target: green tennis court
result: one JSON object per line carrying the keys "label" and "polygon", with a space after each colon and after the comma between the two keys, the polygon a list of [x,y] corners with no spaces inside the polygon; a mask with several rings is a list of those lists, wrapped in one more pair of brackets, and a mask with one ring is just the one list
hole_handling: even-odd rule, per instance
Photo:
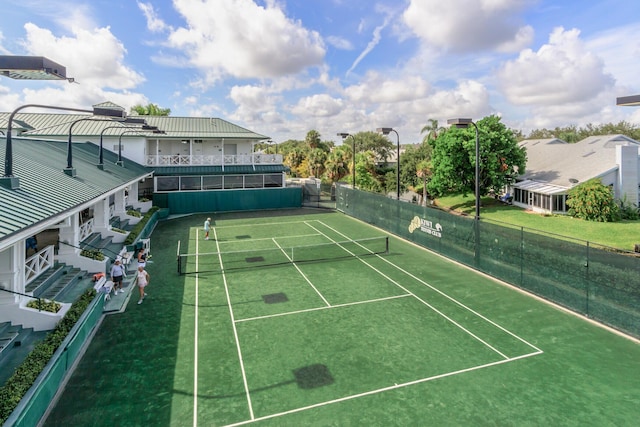
{"label": "green tennis court", "polygon": [[[153,262],[148,265],[151,281],[148,298],[141,306],[131,300],[125,313],[106,317],[45,425],[219,425],[634,425],[640,413],[640,345],[630,340],[339,213],[297,210],[280,212],[220,215],[215,218],[210,239],[205,242],[200,215],[161,222],[152,236]],[[176,260],[179,240],[182,256]]]}

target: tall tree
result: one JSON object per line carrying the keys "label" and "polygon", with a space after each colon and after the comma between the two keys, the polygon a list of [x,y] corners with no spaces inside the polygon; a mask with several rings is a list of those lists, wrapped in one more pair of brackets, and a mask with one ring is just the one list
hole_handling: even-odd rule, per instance
{"label": "tall tree", "polygon": [[[430,143],[433,149],[432,156],[433,175],[428,185],[428,191],[435,195],[439,195],[455,193],[474,193],[475,187],[475,149],[476,133],[473,127],[462,129],[452,127]],[[479,129],[480,167],[480,180],[479,185],[480,195],[484,195],[490,190],[500,192],[504,186],[512,182],[518,173],[523,173],[526,165],[526,151],[519,146],[513,132],[503,124],[498,116],[493,115],[484,118],[476,123]]]}
{"label": "tall tree", "polygon": [[430,140],[435,140],[441,132],[445,130],[444,128],[439,126],[438,120],[432,119],[428,119],[429,123],[421,129],[421,134],[426,133],[423,140],[423,143],[429,143]]}
{"label": "tall tree", "polygon": [[347,148],[343,145],[336,148],[328,155],[325,165],[325,173],[328,179],[333,183],[337,182],[349,174],[350,171],[349,166],[352,156],[351,150]]}
{"label": "tall tree", "polygon": [[312,150],[317,149],[321,142],[321,138],[320,133],[315,130],[311,130],[306,133],[305,141],[311,151]]}
{"label": "tall tree", "polygon": [[432,169],[431,162],[426,160],[422,160],[417,166],[416,174],[422,181],[422,189],[421,206],[424,202],[426,205],[427,195],[427,180],[431,177],[432,173]]}
{"label": "tall tree", "polygon": [[353,135],[355,139],[356,152],[370,151],[374,153],[380,163],[386,162],[396,145],[389,139],[387,137],[376,132],[367,131],[365,132],[359,132]]}
{"label": "tall tree", "polygon": [[150,103],[145,106],[138,104],[131,107],[131,112],[139,115],[158,116],[169,116],[172,111],[168,108],[161,108],[156,104]]}
{"label": "tall tree", "polygon": [[327,153],[323,150],[319,148],[311,150],[308,154],[307,158],[309,167],[309,175],[319,178],[324,174],[325,168],[325,163],[327,159]]}

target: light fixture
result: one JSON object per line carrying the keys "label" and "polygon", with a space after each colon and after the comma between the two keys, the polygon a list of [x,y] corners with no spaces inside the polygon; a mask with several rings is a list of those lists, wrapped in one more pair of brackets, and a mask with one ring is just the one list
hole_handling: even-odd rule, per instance
{"label": "light fixture", "polygon": [[618,97],[616,100],[616,105],[619,106],[640,106],[640,95],[632,95],[634,96],[630,96]]}
{"label": "light fixture", "polygon": [[66,67],[44,57],[40,56],[20,56],[0,55],[0,75],[14,79],[23,80],[67,80],[72,83],[75,80],[66,76]]}
{"label": "light fixture", "polygon": [[397,200],[400,200],[400,146],[399,135],[397,131],[392,128],[377,128],[377,132],[382,134],[386,136],[393,132],[396,134],[397,140],[397,172],[396,176],[397,194]]}
{"label": "light fixture", "polygon": [[[99,169],[104,169],[103,152],[103,136],[105,131],[109,129],[117,129],[128,128],[129,126],[118,125],[120,126],[108,126],[102,129],[100,134],[99,147],[99,161],[98,165],[97,165]],[[125,124],[142,125],[142,127],[147,126],[146,120],[141,118],[127,117],[126,119],[117,123]]]}
{"label": "light fixture", "polygon": [[[12,136],[12,125],[15,115],[22,109],[30,107],[44,108],[48,109],[91,113],[95,115],[100,115],[108,117],[124,118],[126,114],[123,109],[98,108],[94,107],[92,110],[35,104],[27,104],[17,108],[10,114],[7,125],[4,175],[0,180],[0,186],[11,189],[19,189],[19,179],[13,176]],[[70,164],[71,152],[71,148],[69,144],[68,151],[68,166]],[[68,167],[69,170],[67,173],[73,176],[73,167]]]}

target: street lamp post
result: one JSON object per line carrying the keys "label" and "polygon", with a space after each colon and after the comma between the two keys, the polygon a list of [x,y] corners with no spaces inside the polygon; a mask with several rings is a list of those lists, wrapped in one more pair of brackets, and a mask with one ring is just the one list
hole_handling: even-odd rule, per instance
{"label": "street lamp post", "polygon": [[102,129],[100,134],[99,147],[99,160],[98,169],[104,169],[103,152],[103,136],[105,131],[109,129],[118,129],[127,128],[131,126],[122,126],[126,124],[136,125],[140,125],[145,126],[147,124],[145,119],[132,117],[127,117],[123,122],[118,122],[123,124],[119,126],[108,126]]}
{"label": "street lamp post", "polygon": [[397,140],[397,172],[396,176],[397,194],[397,200],[400,200],[400,146],[399,135],[397,131],[392,128],[377,128],[377,132],[382,134],[386,136],[393,132],[396,134]]}
{"label": "street lamp post", "polygon": [[123,134],[140,132],[141,130],[145,130],[152,131],[155,133],[164,133],[164,131],[160,131],[157,126],[142,125],[141,128],[133,130],[126,130],[122,132],[119,136],[118,145],[118,159],[116,165],[120,166],[124,166],[124,163],[122,159],[122,138]]}
{"label": "street lamp post", "polygon": [[344,140],[342,141],[346,141],[346,138],[351,137],[352,139],[352,153],[353,157],[352,178],[352,188],[355,189],[356,185],[356,162],[355,141],[355,137],[352,135],[348,133],[337,133],[337,136],[339,136]]}
{"label": "street lamp post", "polygon": [[471,119],[465,118],[456,118],[454,119],[449,119],[447,124],[456,126],[458,128],[467,128],[472,124],[475,128],[475,219],[476,221],[480,219],[480,177],[479,168],[480,164],[479,141],[479,130],[476,124]]}
{"label": "street lamp post", "polygon": [[27,104],[17,108],[10,114],[7,125],[4,176],[0,180],[0,186],[11,189],[15,189],[19,188],[19,182],[18,178],[13,176],[12,136],[12,125],[15,115],[21,110],[25,108],[32,107],[88,113],[92,113],[95,115],[105,116],[115,118],[125,118],[125,111],[118,109],[96,108],[92,110],[71,108],[67,107],[52,106],[36,104]]}
{"label": "street lamp post", "polygon": [[479,129],[472,119],[464,118],[457,118],[453,119],[449,119],[447,124],[456,126],[458,128],[467,128],[472,124],[475,128],[475,204],[475,208],[474,229],[475,239],[474,246],[475,244],[474,255],[476,266],[479,266],[480,260],[480,245],[479,238],[480,232],[479,228],[480,210],[480,181],[479,166],[480,162],[479,149]]}

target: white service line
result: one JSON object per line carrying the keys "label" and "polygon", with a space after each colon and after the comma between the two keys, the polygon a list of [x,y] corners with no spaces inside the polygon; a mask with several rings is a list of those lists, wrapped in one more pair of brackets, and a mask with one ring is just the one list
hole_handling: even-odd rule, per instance
{"label": "white service line", "polygon": [[299,221],[276,222],[263,223],[259,223],[239,224],[235,224],[224,226],[216,226],[217,230],[229,228],[236,229],[244,227],[249,227],[254,229],[259,226],[272,225],[295,224],[302,224],[306,221],[303,220]]}
{"label": "white service line", "polygon": [[[538,352],[543,353],[543,351],[527,341],[508,330],[495,322],[491,320],[448,295],[416,276],[393,263],[380,255],[375,255],[380,259],[399,270],[413,279],[421,283],[441,295],[463,308],[511,336],[532,348]],[[329,229],[346,238],[349,237],[327,225],[321,221],[315,220]]]}
{"label": "white service line", "polygon": [[[194,385],[193,422],[193,426],[197,427],[198,399],[198,334],[199,290],[198,292],[199,284],[199,274],[196,272],[195,279],[195,291],[194,306],[195,310],[194,321]],[[195,270],[198,271],[198,266],[199,258],[198,260],[199,246],[199,230],[196,228],[196,242],[195,249],[196,253],[195,262]]]}
{"label": "white service line", "polygon": [[383,301],[412,296],[414,296],[410,294],[403,294],[399,295],[368,300],[334,305],[332,306],[321,307],[317,307],[289,312],[286,312],[274,314],[236,320],[235,322],[238,323],[244,322],[285,316],[322,310],[333,309],[344,307],[373,303]]}
{"label": "white service line", "polygon": [[[273,240],[272,236],[266,238],[245,239],[241,240],[236,239],[234,240],[217,240],[217,242],[225,244],[232,244],[241,242],[245,243],[246,242],[252,242],[268,240]],[[320,234],[315,233],[313,234],[309,234],[288,236],[281,236],[279,237],[283,239],[286,238],[295,238],[308,237],[317,236]]]}
{"label": "white service line", "polygon": [[278,243],[275,239],[274,237],[272,240],[292,264],[300,274],[305,280],[314,290],[320,297],[324,302],[326,306],[330,307],[331,305],[319,291],[308,278],[300,269],[297,265],[286,252]]}
{"label": "white service line", "polygon": [[[470,336],[501,356],[505,359],[509,359],[509,357],[481,338],[450,317],[445,314],[426,301],[419,297],[396,281],[363,259],[347,249],[343,247],[344,250],[353,255],[361,262],[398,287],[407,293],[412,295],[416,299],[448,321]],[[342,247],[341,245],[329,236],[325,235],[328,239]],[[308,225],[318,232],[321,232],[311,225]]]}
{"label": "white service line", "polygon": [[447,377],[474,371],[534,356],[543,353],[540,351],[508,359],[504,359],[486,364],[437,375],[390,386],[377,389],[332,400],[297,408],[290,410],[236,423],[226,425],[225,427],[233,427],[264,420],[271,419],[287,415],[325,406],[332,404],[380,393],[396,389],[414,385]]}

